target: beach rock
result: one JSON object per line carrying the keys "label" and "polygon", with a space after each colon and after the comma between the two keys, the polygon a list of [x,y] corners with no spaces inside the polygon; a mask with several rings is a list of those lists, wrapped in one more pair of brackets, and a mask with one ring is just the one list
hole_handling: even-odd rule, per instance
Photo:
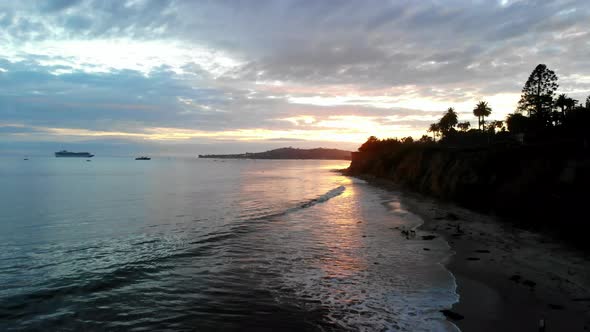
{"label": "beach rock", "polygon": [[446,217],[444,217],[448,220],[454,221],[459,220],[459,218],[456,214],[452,213],[447,213]]}
{"label": "beach rock", "polygon": [[531,288],[536,286],[536,283],[530,280],[524,280],[523,283],[525,285],[531,287]]}
{"label": "beach rock", "polygon": [[446,318],[453,320],[460,320],[464,319],[464,316],[456,312],[449,310],[445,309],[440,311]]}
{"label": "beach rock", "polygon": [[564,309],[564,306],[563,305],[553,304],[547,304],[549,305],[547,306],[553,310],[560,310]]}
{"label": "beach rock", "polygon": [[519,275],[515,275],[517,274],[513,275],[508,279],[517,283],[521,281],[520,280],[523,278]]}
{"label": "beach rock", "polygon": [[432,235],[424,235],[426,236],[422,236],[422,240],[432,240],[436,238],[438,236]]}
{"label": "beach rock", "polygon": [[573,301],[580,302],[590,302],[590,298],[576,298],[572,299]]}

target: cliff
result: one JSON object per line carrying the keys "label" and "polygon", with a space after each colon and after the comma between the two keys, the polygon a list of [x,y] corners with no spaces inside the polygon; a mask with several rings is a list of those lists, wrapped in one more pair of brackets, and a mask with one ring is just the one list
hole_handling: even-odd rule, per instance
{"label": "cliff", "polygon": [[393,151],[370,151],[353,153],[351,164],[348,171],[351,175],[369,175],[390,180],[404,188],[413,190],[477,210],[500,215],[527,227],[551,231],[580,243],[585,240],[590,230],[587,208],[590,186],[590,160],[587,153],[561,146],[519,146],[471,149],[457,149],[416,144],[402,147]]}
{"label": "cliff", "polygon": [[199,158],[235,159],[312,159],[335,160],[351,160],[351,152],[342,150],[334,149],[317,148],[315,149],[302,149],[292,148],[288,148],[283,148],[257,153],[232,154],[224,155],[199,155]]}

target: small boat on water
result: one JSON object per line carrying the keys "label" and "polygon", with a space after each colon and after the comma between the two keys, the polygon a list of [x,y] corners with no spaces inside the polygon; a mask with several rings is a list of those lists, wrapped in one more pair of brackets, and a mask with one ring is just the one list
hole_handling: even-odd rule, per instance
{"label": "small boat on water", "polygon": [[63,151],[55,152],[55,157],[66,157],[85,158],[90,158],[94,156],[94,155],[87,152],[70,152],[65,150],[61,150]]}
{"label": "small boat on water", "polygon": [[151,158],[146,156],[143,156],[135,158],[135,160],[151,160]]}

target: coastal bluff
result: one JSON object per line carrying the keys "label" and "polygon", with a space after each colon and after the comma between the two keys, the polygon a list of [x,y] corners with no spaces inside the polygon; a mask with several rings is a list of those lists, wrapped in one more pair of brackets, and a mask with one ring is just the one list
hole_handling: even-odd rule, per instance
{"label": "coastal bluff", "polygon": [[546,145],[530,146],[522,145],[481,148],[458,148],[430,145],[411,145],[392,150],[381,150],[353,152],[350,166],[346,173],[355,176],[367,176],[388,180],[405,189],[415,191],[479,211],[498,215],[526,227],[550,231],[584,246],[590,248],[587,240],[590,235],[588,212],[586,205],[590,196],[590,159],[587,151],[557,145],[553,146]]}

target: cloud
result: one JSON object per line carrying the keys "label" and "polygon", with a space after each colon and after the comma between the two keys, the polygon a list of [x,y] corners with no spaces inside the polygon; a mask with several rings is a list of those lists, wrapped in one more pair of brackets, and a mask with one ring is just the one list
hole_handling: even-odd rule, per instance
{"label": "cloud", "polygon": [[80,3],[82,1],[78,0],[52,0],[48,1],[43,1],[40,8],[44,11],[48,12],[59,11],[63,10],[67,8],[75,5]]}
{"label": "cloud", "polygon": [[[467,1],[463,0],[398,2],[342,0],[334,1],[284,0],[214,1],[170,1],[148,0],[105,1],[92,0],[6,2],[0,3],[0,116],[3,121],[24,126],[1,129],[20,139],[113,139],[96,133],[127,133],[116,139],[133,140],[169,136],[186,137],[211,144],[221,140],[238,144],[251,135],[261,135],[258,143],[306,140],[352,142],[376,133],[401,137],[409,134],[417,136],[450,105],[457,109],[462,120],[474,120],[471,111],[477,100],[488,99],[498,120],[514,109],[521,87],[537,63],[545,63],[560,76],[561,90],[582,101],[590,92],[590,7],[585,0],[521,1]],[[17,132],[23,128],[61,128],[77,130],[78,136],[66,131]],[[162,136],[152,128],[168,128]]]}

